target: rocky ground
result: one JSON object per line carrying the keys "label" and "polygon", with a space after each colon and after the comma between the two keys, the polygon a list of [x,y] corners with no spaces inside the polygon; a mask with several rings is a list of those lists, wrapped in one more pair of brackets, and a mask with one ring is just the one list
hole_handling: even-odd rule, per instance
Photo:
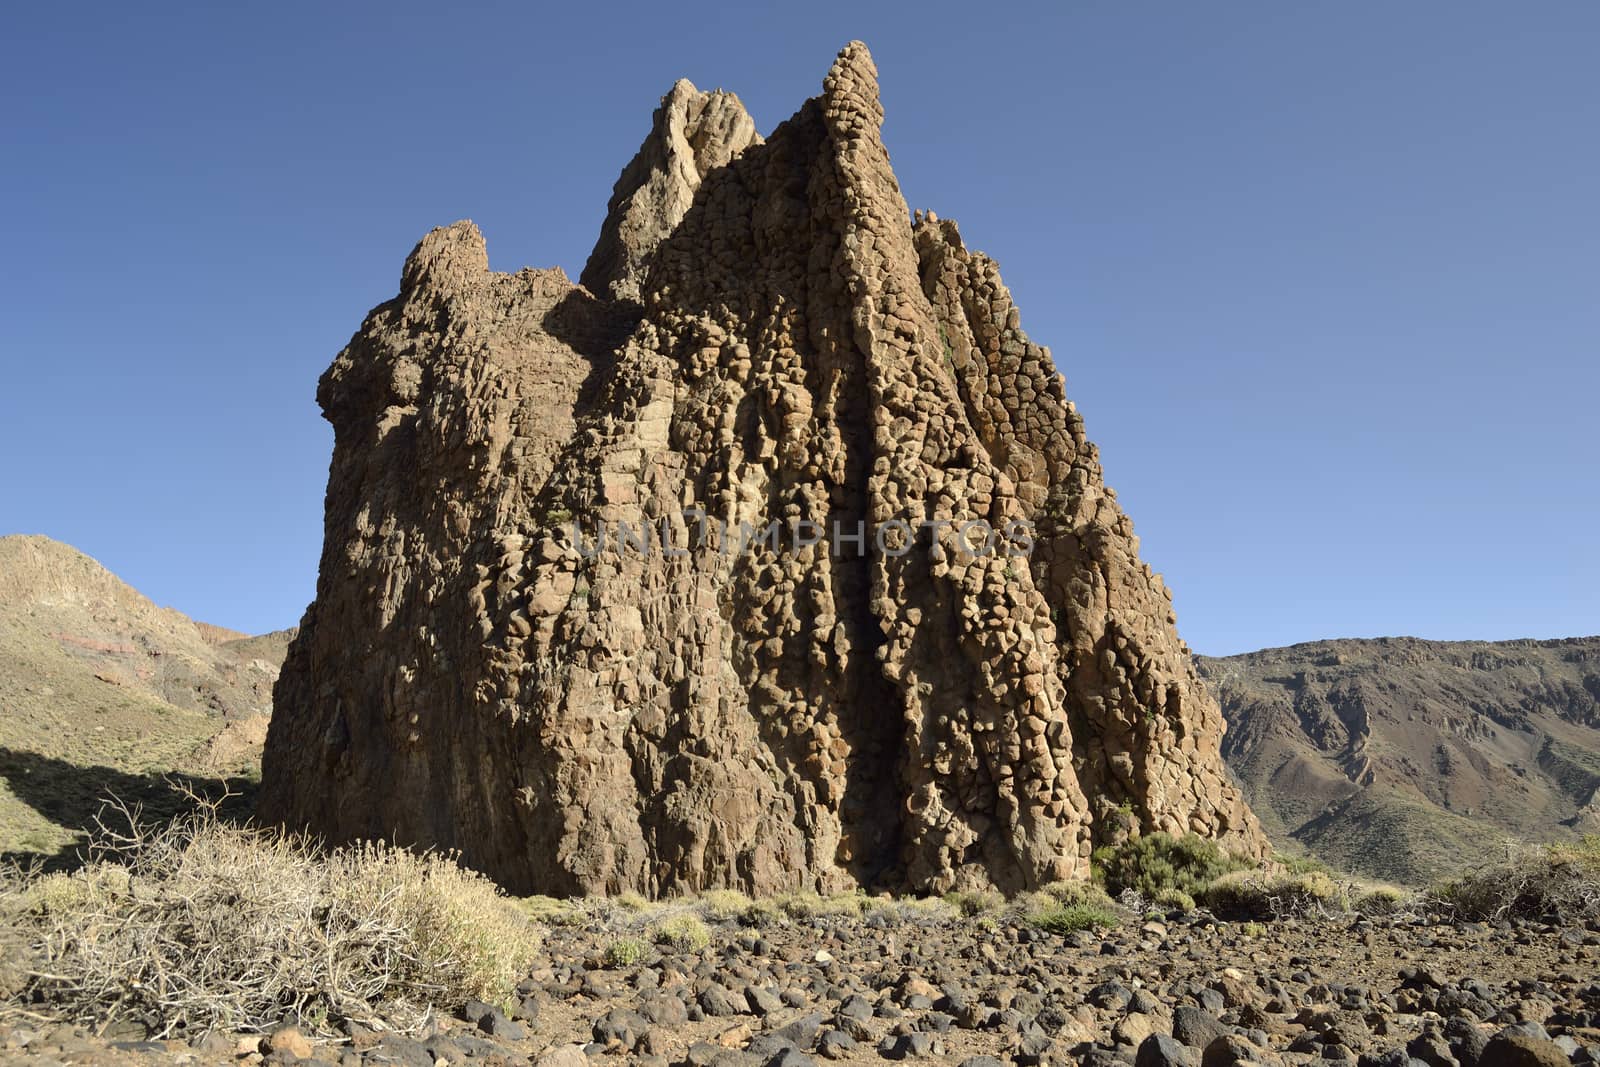
{"label": "rocky ground", "polygon": [[1206,913],[1130,915],[1115,929],[1056,935],[1003,917],[961,916],[946,912],[828,916],[754,928],[732,921],[710,924],[710,945],[688,952],[628,941],[641,958],[621,965],[616,924],[552,928],[542,961],[522,984],[510,1012],[476,1003],[410,1036],[350,1023],[339,1041],[310,1041],[297,1031],[153,1042],[13,1019],[0,1027],[0,1057],[44,1064],[326,1063],[352,1065],[529,1064],[546,1067],[616,1064],[783,1065],[914,1060],[985,1067],[1003,1063],[1213,1067],[1355,1062],[1367,1067],[1577,1067],[1600,1064],[1600,922],[1577,927],[1524,921],[1491,925],[1419,919],[1299,918],[1263,924],[1219,922]]}

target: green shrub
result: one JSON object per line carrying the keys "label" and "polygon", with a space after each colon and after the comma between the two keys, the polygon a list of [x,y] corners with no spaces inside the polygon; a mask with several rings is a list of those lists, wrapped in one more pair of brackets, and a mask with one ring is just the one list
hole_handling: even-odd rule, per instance
{"label": "green shrub", "polygon": [[660,920],[651,927],[651,938],[658,944],[670,946],[680,951],[692,952],[701,950],[710,944],[710,934],[702,921],[692,913],[683,913]]}
{"label": "green shrub", "polygon": [[1132,839],[1119,846],[1107,846],[1095,851],[1093,861],[1109,891],[1116,895],[1131,889],[1152,900],[1164,890],[1176,890],[1197,898],[1206,887],[1222,875],[1250,866],[1250,862],[1224,853],[1215,842],[1192,833],[1180,837],[1158,832]]}
{"label": "green shrub", "polygon": [[647,956],[650,950],[648,944],[640,938],[625,935],[612,941],[607,945],[603,958],[606,966],[614,968],[630,966],[639,962]]}
{"label": "green shrub", "polygon": [[1118,920],[1116,914],[1106,908],[1087,904],[1049,906],[1033,911],[1026,917],[1031,926],[1053,933],[1065,934],[1087,929],[1115,926]]}

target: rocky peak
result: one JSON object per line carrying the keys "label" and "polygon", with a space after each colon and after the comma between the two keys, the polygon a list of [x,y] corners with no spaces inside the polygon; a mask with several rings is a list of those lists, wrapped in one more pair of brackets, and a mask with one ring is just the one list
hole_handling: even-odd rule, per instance
{"label": "rocky peak", "polygon": [[[340,839],[375,836],[455,849],[514,889],[555,893],[869,886],[927,891],[989,885],[1012,891],[1086,873],[1091,847],[1132,831],[1195,831],[1257,856],[1265,840],[1222,768],[1220,717],[1177,636],[1168,591],[1144,563],[1048,351],[1029,340],[993,261],[964,247],[953,224],[908,212],[882,142],[877,72],[863,44],[842,50],[818,96],[761,141],[732,97],[676,86],[619,185],[582,289],[554,272],[488,273],[459,228],[434,232],[413,255],[421,288],[376,311],[323,379],[323,404],[337,430],[319,594],[285,667],[264,764],[263,814]],[[442,300],[443,315],[406,311],[419,299]]]}
{"label": "rocky peak", "polygon": [[581,283],[595,294],[621,300],[638,300],[655,248],[680,223],[705,175],[728,162],[750,145],[762,142],[753,121],[736,95],[720,90],[702,92],[686,79],[678,80],[655,113],[652,128],[633,160],[625,167],[614,188],[600,236],[581,276]]}

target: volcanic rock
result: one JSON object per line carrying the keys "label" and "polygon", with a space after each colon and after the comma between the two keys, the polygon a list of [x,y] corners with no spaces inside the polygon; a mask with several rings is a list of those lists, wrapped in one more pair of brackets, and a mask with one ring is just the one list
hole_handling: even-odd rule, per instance
{"label": "volcanic rock", "polygon": [[883,144],[876,70],[864,45],[844,48],[816,97],[762,142],[735,96],[676,85],[619,185],[581,287],[557,270],[491,273],[482,236],[466,221],[429,233],[406,261],[398,297],[374,310],[322,379],[317,398],[335,430],[319,588],[283,669],[264,758],[261,814],[339,840],[376,837],[453,850],[515,891],[552,893],[873,887],[930,891],[989,886],[1012,891],[1085,874],[1092,846],[1130,832],[1197,832],[1253,857],[1266,843],[1219,758],[1222,721],[1176,632],[1170,593],[1146,564],[1047,350],[1028,339],[994,262],[966,248],[953,222],[907,211]]}

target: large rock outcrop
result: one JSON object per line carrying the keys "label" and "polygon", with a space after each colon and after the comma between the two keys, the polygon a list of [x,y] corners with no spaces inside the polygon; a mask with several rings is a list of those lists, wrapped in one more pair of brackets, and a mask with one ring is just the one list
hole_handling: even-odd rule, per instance
{"label": "large rock outcrop", "polygon": [[883,147],[876,70],[862,44],[842,50],[818,96],[761,142],[735,97],[676,85],[620,183],[581,288],[557,270],[494,274],[470,222],[431,232],[407,260],[399,297],[375,310],[321,380],[318,399],[336,431],[319,589],[284,669],[263,765],[262,814],[339,839],[367,836],[452,848],[514,890],[553,893],[868,886],[934,891],[988,883],[1010,891],[1084,873],[1093,844],[1129,829],[1196,831],[1255,855],[1265,842],[1219,758],[1222,722],[1175,631],[1169,593],[1145,565],[1047,351],[1028,340],[993,262],[965,248],[953,223],[908,213]]}

